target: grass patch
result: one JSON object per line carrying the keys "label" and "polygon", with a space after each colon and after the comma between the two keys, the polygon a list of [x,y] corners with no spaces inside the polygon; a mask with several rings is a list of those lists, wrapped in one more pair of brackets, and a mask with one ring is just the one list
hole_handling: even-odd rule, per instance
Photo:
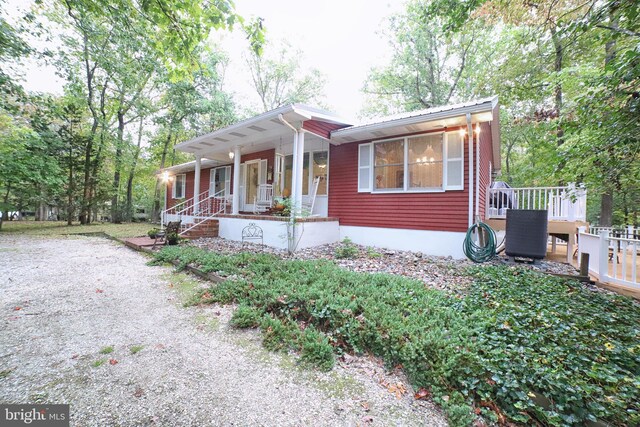
{"label": "grass patch", "polygon": [[130,352],[133,356],[134,355],[138,353],[143,350],[144,346],[142,345],[134,345],[130,347]]}
{"label": "grass patch", "polygon": [[201,282],[195,279],[190,274],[171,272],[163,275],[163,279],[171,283],[169,286],[175,290],[183,303],[188,304],[192,300],[197,289],[201,286]]}
{"label": "grass patch", "polygon": [[99,352],[101,354],[105,355],[110,354],[114,351],[114,347],[112,346],[105,346],[107,347],[103,347]]}
{"label": "grass patch", "polygon": [[588,291],[579,284],[527,270],[508,267],[478,267],[468,272],[476,278],[464,297],[424,287],[420,281],[392,275],[355,273],[325,261],[289,261],[263,254],[218,255],[194,248],[167,249],[156,256],[158,260],[169,261],[177,259],[184,265],[191,263],[209,271],[224,271],[238,276],[199,292],[192,302],[205,303],[239,303],[234,322],[237,327],[259,326],[263,333],[263,345],[270,350],[298,350],[303,362],[329,370],[334,358],[342,352],[369,353],[382,357],[390,368],[401,364],[414,387],[427,387],[446,412],[452,426],[470,425],[478,412],[492,422],[511,421],[524,424],[579,425],[596,420],[615,425],[640,425],[640,308],[628,298]]}
{"label": "grass patch", "polygon": [[101,366],[105,363],[106,363],[107,359],[103,358],[95,361],[91,364],[92,367],[97,368]]}
{"label": "grass patch", "polygon": [[0,370],[0,379],[5,378],[9,376],[13,370],[11,369]]}
{"label": "grass patch", "polygon": [[58,236],[62,235],[88,233],[99,233],[101,232],[113,237],[119,238],[141,236],[146,236],[149,229],[153,227],[150,223],[124,223],[120,224],[102,223],[97,223],[86,225],[81,225],[78,223],[68,226],[66,222],[58,221],[37,221],[28,220],[24,221],[4,221],[0,233],[8,233],[32,235]]}

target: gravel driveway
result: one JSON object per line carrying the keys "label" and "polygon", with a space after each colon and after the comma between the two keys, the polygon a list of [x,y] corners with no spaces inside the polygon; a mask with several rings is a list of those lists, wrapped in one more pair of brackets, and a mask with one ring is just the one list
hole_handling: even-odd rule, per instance
{"label": "gravel driveway", "polygon": [[386,372],[373,359],[353,358],[342,362],[330,373],[322,373],[297,367],[294,356],[270,353],[261,348],[259,332],[237,331],[228,327],[229,308],[216,307],[183,308],[177,282],[191,279],[175,276],[168,267],[146,267],[147,258],[119,244],[98,237],[45,238],[2,234],[0,238],[0,403],[71,403],[72,425],[191,425],[195,426],[224,425],[306,426],[311,425],[423,425],[447,426],[444,417],[430,402],[413,400],[411,389],[400,394],[395,384],[402,378]]}

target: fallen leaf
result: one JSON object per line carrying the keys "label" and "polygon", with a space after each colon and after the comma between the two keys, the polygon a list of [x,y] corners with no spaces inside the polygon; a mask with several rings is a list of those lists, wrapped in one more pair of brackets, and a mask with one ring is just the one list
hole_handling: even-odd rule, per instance
{"label": "fallen leaf", "polygon": [[369,416],[365,416],[361,418],[361,421],[366,424],[372,423],[373,421],[373,417]]}
{"label": "fallen leaf", "polygon": [[144,395],[144,392],[142,388],[138,386],[137,386],[133,394],[135,397],[139,398]]}
{"label": "fallen leaf", "polygon": [[103,293],[104,291],[104,290],[97,288],[96,291],[96,293]]}
{"label": "fallen leaf", "polygon": [[18,311],[22,309],[23,308],[19,306],[15,306],[17,307],[14,307],[14,311]]}
{"label": "fallen leaf", "polygon": [[368,412],[370,409],[369,403],[367,402],[361,402],[360,404],[364,410]]}
{"label": "fallen leaf", "polygon": [[158,344],[154,347],[157,349],[161,350],[165,348],[166,347],[162,344]]}
{"label": "fallen leaf", "polygon": [[77,354],[73,354],[71,357],[71,359],[76,359],[80,356]]}
{"label": "fallen leaf", "polygon": [[112,365],[115,365],[119,362],[115,359],[109,359],[109,363]]}
{"label": "fallen leaf", "polygon": [[388,386],[387,385],[387,390],[391,393],[396,395],[396,398],[399,399],[406,393],[406,388],[402,383],[398,383],[396,384],[392,384]]}
{"label": "fallen leaf", "polygon": [[431,395],[430,391],[424,388],[420,388],[414,395],[414,398],[417,400],[424,400],[428,399]]}

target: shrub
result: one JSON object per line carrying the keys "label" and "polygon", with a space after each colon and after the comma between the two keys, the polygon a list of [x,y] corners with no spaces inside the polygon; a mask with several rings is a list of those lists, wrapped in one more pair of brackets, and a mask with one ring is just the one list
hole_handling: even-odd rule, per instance
{"label": "shrub", "polygon": [[245,305],[240,305],[234,312],[232,317],[230,321],[231,325],[240,328],[251,328],[259,326],[260,322],[260,314],[255,308]]}
{"label": "shrub", "polygon": [[314,366],[316,366],[322,370],[327,371],[333,368],[335,361],[333,350],[326,335],[319,333],[313,325],[304,330],[302,335],[301,356],[302,361]]}
{"label": "shrub", "polygon": [[448,415],[451,426],[470,425],[477,411],[493,422],[511,421],[523,424],[582,425],[595,420],[614,425],[640,425],[640,306],[628,298],[589,291],[578,283],[518,268],[482,266],[468,271],[476,279],[463,297],[428,288],[420,281],[393,275],[354,273],[326,261],[290,261],[247,254],[227,256],[185,250],[160,253],[156,259],[200,262],[208,268],[234,272],[238,277],[205,290],[202,295],[215,302],[235,302],[254,309],[259,316],[265,347],[275,350],[299,349],[303,361],[328,369],[331,352],[370,353],[382,357],[389,366],[402,365],[414,387],[429,389]]}
{"label": "shrub", "polygon": [[335,257],[339,259],[352,259],[357,257],[359,251],[357,246],[353,244],[353,243],[348,237],[342,240],[342,244],[335,249]]}
{"label": "shrub", "polygon": [[151,228],[147,233],[150,238],[155,239],[160,231],[160,230],[156,228]]}

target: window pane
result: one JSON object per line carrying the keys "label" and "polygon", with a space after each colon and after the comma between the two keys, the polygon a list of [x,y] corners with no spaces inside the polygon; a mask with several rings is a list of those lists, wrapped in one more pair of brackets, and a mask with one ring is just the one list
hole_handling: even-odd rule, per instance
{"label": "window pane", "polygon": [[327,195],[327,179],[328,157],[328,152],[315,152],[313,155],[313,176],[314,180],[318,177],[320,177],[320,181],[318,186],[317,195]]}
{"label": "window pane", "polygon": [[448,158],[463,158],[462,151],[462,136],[457,132],[447,133],[448,147],[447,152]]}
{"label": "window pane", "polygon": [[404,140],[395,140],[391,141],[376,143],[374,147],[375,158],[374,159],[376,180],[375,185],[375,189],[392,189],[396,190],[404,188]]}
{"label": "window pane", "polygon": [[183,174],[178,174],[180,175],[176,175],[175,182],[175,198],[183,198],[184,196],[183,191],[184,187],[185,175]]}
{"label": "window pane", "polygon": [[417,137],[409,138],[409,188],[441,188],[443,184],[443,137],[441,133],[434,135],[425,135]]}
{"label": "window pane", "polygon": [[368,168],[361,168],[363,169],[359,169],[359,188],[364,189],[368,189],[369,192],[370,188],[370,169]]}
{"label": "window pane", "polygon": [[364,144],[359,146],[359,166],[362,167],[366,167],[370,166],[370,150],[371,148],[369,144]]}
{"label": "window pane", "polygon": [[291,195],[292,187],[292,176],[293,156],[289,155],[285,157],[284,166],[284,188],[289,191],[287,192]]}
{"label": "window pane", "polygon": [[220,192],[225,189],[225,184],[226,168],[219,168],[215,170],[215,179],[214,194],[216,194]]}
{"label": "window pane", "polygon": [[456,160],[447,162],[447,187],[456,186],[463,186],[462,179],[462,160]]}

